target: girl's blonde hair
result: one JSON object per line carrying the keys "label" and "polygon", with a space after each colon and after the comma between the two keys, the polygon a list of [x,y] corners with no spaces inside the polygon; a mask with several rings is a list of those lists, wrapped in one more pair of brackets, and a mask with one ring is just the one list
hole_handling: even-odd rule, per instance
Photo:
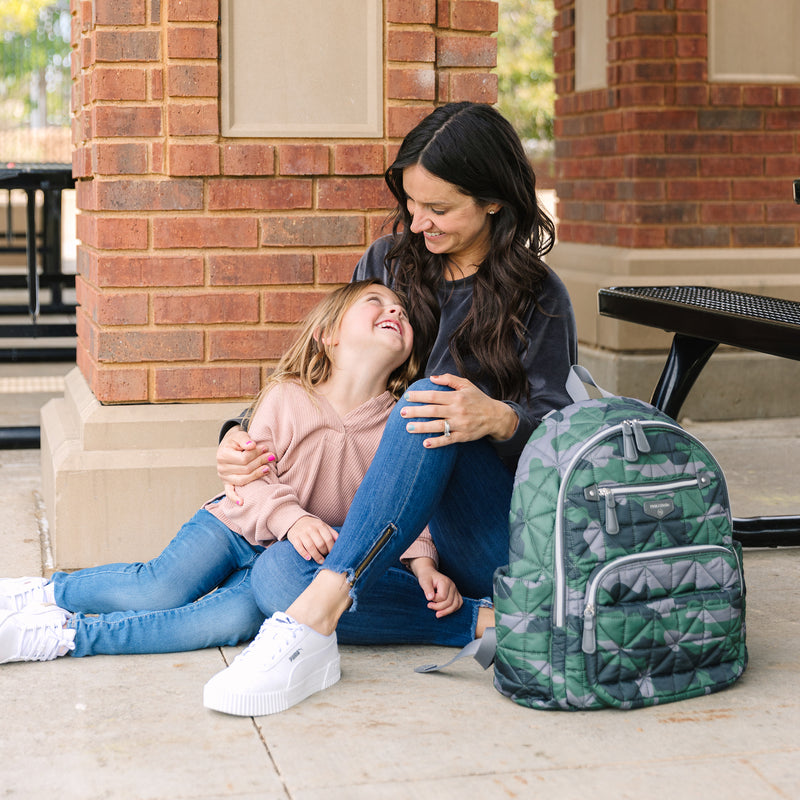
{"label": "girl's blonde hair", "polygon": [[[276,383],[290,381],[297,381],[309,392],[329,378],[332,370],[332,345],[327,343],[335,340],[344,315],[363,293],[373,285],[385,286],[376,278],[351,283],[332,291],[307,315],[294,342],[284,354],[273,371],[268,377],[264,387],[246,413],[245,418],[249,421],[262,398]],[[399,398],[418,373],[420,361],[413,349],[410,357],[392,372],[387,383],[387,388],[395,398]],[[397,296],[400,303],[407,312],[405,297],[392,290]]]}

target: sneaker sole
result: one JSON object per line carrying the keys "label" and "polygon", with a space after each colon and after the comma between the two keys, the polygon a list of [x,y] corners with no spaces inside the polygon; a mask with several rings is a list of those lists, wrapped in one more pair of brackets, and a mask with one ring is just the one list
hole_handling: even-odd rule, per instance
{"label": "sneaker sole", "polygon": [[311,695],[330,687],[340,680],[340,658],[334,661],[307,677],[302,683],[289,689],[276,692],[238,694],[228,691],[223,691],[207,684],[204,688],[203,704],[206,708],[231,715],[242,716],[263,716],[282,712],[295,705]]}

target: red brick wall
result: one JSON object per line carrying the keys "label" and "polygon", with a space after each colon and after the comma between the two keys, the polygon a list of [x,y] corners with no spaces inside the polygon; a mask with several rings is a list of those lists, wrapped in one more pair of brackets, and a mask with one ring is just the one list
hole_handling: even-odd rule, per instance
{"label": "red brick wall", "polygon": [[608,0],[608,89],[582,92],[574,91],[574,0],[555,0],[556,141],[559,240],[630,248],[800,246],[797,207],[791,203],[791,183],[799,174],[800,85],[709,83],[707,65],[707,0]]}
{"label": "red brick wall", "polygon": [[78,365],[97,398],[104,403],[228,400],[251,397],[292,334],[292,325],[327,289],[348,280],[359,255],[380,232],[391,200],[382,178],[404,134],[438,103],[466,99],[494,103],[497,95],[495,67],[498,4],[492,0],[385,0],[385,136],[380,139],[224,139],[219,126],[218,0],[73,0],[73,169],[78,181]]}

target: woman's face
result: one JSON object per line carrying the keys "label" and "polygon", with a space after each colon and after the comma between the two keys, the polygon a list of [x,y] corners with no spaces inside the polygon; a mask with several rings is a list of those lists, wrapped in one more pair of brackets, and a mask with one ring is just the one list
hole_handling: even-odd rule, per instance
{"label": "woman's face", "polygon": [[490,240],[490,223],[489,212],[498,210],[495,204],[479,205],[473,197],[463,194],[454,185],[435,176],[418,163],[403,170],[403,187],[407,196],[407,207],[412,219],[410,228],[412,232],[423,236],[428,250],[433,253],[448,256],[450,264],[446,270],[445,278],[454,279],[473,274],[488,253]]}

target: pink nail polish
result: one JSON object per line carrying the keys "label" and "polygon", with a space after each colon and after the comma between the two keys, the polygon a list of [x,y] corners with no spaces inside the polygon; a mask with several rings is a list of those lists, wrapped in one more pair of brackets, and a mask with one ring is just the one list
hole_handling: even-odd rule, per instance
{"label": "pink nail polish", "polygon": [[271,453],[268,457],[268,462],[273,462],[276,460],[276,456],[272,454]]}

